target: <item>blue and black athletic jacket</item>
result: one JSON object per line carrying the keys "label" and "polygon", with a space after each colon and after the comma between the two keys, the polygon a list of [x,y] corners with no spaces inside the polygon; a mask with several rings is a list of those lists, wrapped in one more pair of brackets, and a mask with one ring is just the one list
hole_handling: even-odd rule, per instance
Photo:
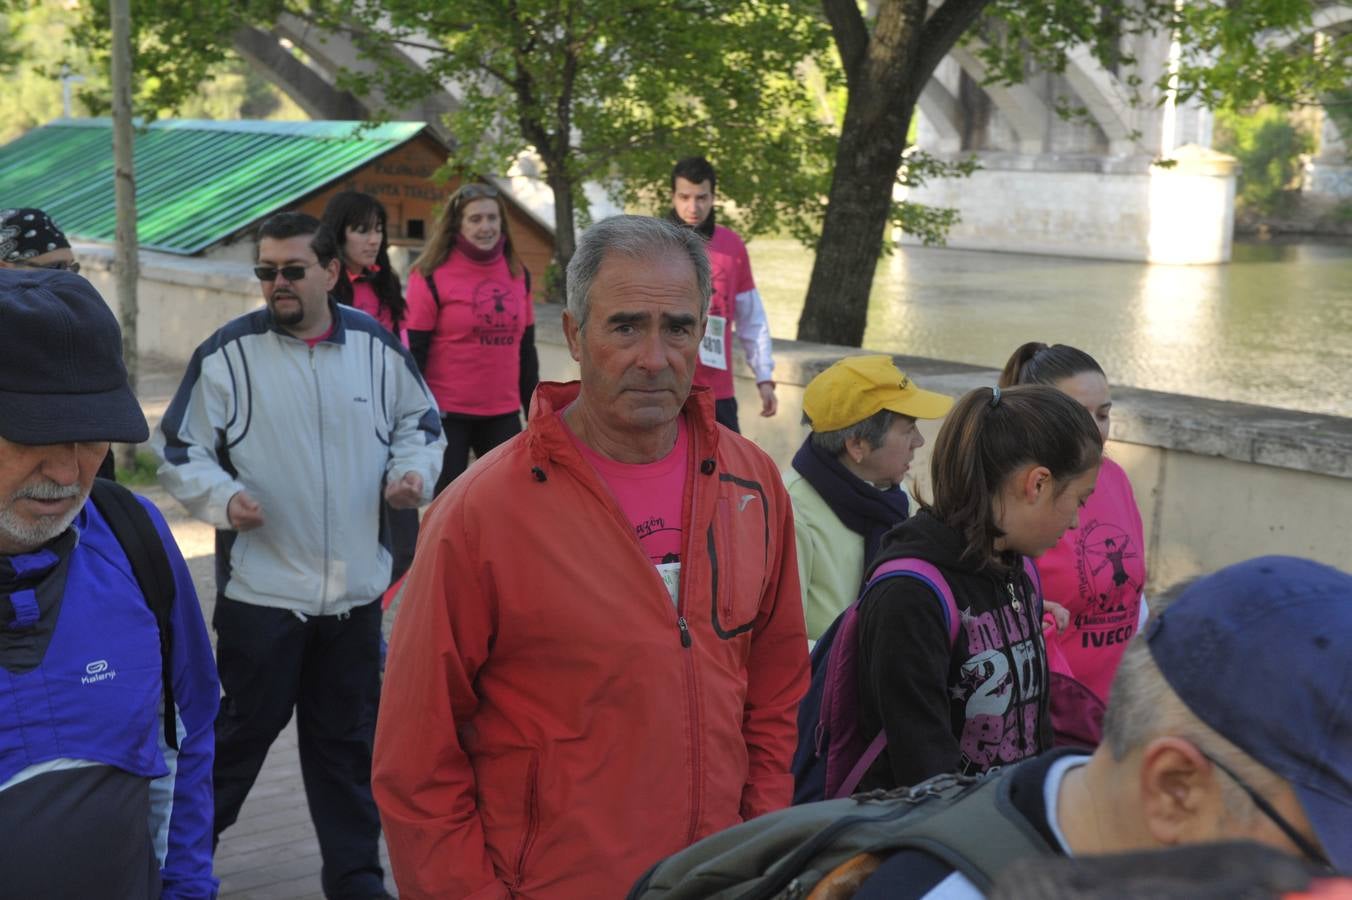
{"label": "blue and black athletic jacket", "polygon": [[219,702],[219,685],[209,640],[189,571],[161,515],[140,497],[167,552],[176,591],[172,612],[172,686],[179,750],[165,742],[162,663],[159,628],[120,544],[93,503],[87,503],[68,532],[31,553],[0,557],[0,848],[5,861],[2,892],[9,896],[74,896],[214,898],[218,884],[211,874],[213,725]]}

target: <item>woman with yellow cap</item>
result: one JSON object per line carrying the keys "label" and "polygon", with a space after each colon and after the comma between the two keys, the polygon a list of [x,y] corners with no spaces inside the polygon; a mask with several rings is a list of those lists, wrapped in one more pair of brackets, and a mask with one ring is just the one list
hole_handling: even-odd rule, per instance
{"label": "woman with yellow cap", "polygon": [[883,534],[909,515],[909,500],[900,485],[916,450],[925,443],[916,420],[942,418],[954,404],[952,398],[920,389],[884,355],[846,357],[826,369],[807,384],[802,405],[812,428],[784,477],[793,504],[799,569],[808,637],[815,641],[858,595],[867,562],[874,556]]}

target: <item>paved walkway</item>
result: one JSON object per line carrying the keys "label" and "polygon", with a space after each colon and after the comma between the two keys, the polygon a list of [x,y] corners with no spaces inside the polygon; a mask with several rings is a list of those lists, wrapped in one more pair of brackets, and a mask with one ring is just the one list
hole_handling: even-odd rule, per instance
{"label": "paved walkway", "polygon": [[[221,880],[221,897],[242,900],[295,900],[322,897],[319,878],[321,860],[301,781],[294,718],[273,746],[256,783],[244,805],[237,823],[223,834],[215,858],[215,873]],[[206,621],[210,625],[215,596],[213,528],[190,518],[182,507],[157,486],[138,486],[133,489],[154,501],[165,515],[192,572]],[[164,411],[181,374],[176,367],[144,360],[139,393],[152,429]],[[380,847],[387,874],[387,890],[394,891],[383,840]]]}

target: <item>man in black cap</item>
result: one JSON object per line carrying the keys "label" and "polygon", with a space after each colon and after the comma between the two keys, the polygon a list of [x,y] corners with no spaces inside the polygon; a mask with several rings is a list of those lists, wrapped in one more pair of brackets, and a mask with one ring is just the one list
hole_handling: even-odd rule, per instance
{"label": "man in black cap", "polygon": [[45,211],[35,208],[0,208],[0,268],[32,268],[61,269],[76,273],[81,270],[66,236]]}
{"label": "man in black cap", "polygon": [[5,897],[208,898],[216,895],[210,855],[212,725],[220,696],[209,642],[189,572],[163,519],[151,504],[94,475],[111,441],[140,442],[149,437],[145,419],[127,383],[118,324],[95,288],[70,272],[0,268],[0,843]]}

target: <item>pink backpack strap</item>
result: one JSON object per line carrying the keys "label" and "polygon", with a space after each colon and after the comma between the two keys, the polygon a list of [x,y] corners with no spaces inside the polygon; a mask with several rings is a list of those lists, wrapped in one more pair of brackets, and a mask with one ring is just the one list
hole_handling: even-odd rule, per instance
{"label": "pink backpack strap", "polygon": [[[882,563],[875,570],[861,593],[861,598],[878,582],[891,577],[910,577],[925,583],[941,600],[940,608],[946,622],[950,651],[955,644],[961,623],[961,617],[950,586],[940,571],[933,564],[914,558],[897,558]],[[880,730],[863,752],[839,786],[833,792],[828,788],[828,800],[851,795],[868,770],[886,746],[887,739],[885,730]]]}
{"label": "pink backpack strap", "polygon": [[942,601],[941,607],[947,627],[950,649],[955,645],[961,623],[961,617],[953,593],[947,581],[937,567],[923,560],[912,558],[899,558],[889,560],[879,565],[874,571],[864,592],[884,578],[899,575],[906,575],[926,583]]}

